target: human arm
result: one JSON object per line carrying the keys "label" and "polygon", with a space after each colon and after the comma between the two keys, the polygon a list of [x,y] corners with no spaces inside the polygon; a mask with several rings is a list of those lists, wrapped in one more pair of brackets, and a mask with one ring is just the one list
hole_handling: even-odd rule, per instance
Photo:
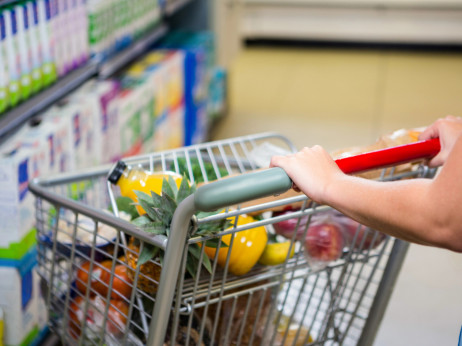
{"label": "human arm", "polygon": [[[391,235],[411,242],[445,248],[462,252],[462,213],[459,208],[462,204],[462,139],[461,132],[454,132],[454,141],[442,140],[442,150],[448,149],[449,153],[442,169],[434,180],[420,179],[386,182],[373,181],[346,175],[340,170],[327,152],[319,146],[304,149],[296,154],[283,157],[279,156],[273,157],[271,165],[284,168],[297,187],[318,203],[327,204],[361,223]],[[431,132],[422,134],[430,138],[439,135],[447,136],[441,131]]]}

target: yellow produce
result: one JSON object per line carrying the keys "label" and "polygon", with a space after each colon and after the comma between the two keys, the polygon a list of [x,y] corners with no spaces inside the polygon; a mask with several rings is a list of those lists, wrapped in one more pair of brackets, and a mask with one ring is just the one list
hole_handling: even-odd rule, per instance
{"label": "yellow produce", "polygon": [[[160,195],[162,191],[163,178],[167,179],[172,176],[178,188],[180,185],[182,180],[182,176],[174,172],[148,172],[140,168],[136,167],[129,169],[123,162],[119,162],[111,175],[112,177],[110,181],[118,185],[122,196],[130,197],[134,202],[138,201],[135,191],[140,191],[150,195],[152,191]],[[137,205],[136,207],[140,215],[144,214],[145,212],[141,206]]]}
{"label": "yellow produce", "polygon": [[[235,275],[243,275],[249,272],[258,261],[262,254],[268,241],[268,237],[264,226],[260,226],[251,229],[235,233],[230,255],[227,271]],[[225,267],[228,254],[230,247],[219,247],[217,258],[218,263],[221,267]],[[253,218],[244,214],[239,216],[237,226],[240,226],[257,221]],[[208,247],[206,246],[204,251],[210,259],[215,260],[216,248]],[[231,242],[232,234],[222,236],[222,242],[223,242],[231,247]]]}
{"label": "yellow produce", "polygon": [[286,241],[279,243],[268,243],[265,248],[259,260],[259,263],[265,265],[278,265],[284,263],[290,250],[289,258],[292,258],[294,254],[294,250],[295,246],[293,245],[291,246],[291,241]]}
{"label": "yellow produce", "polygon": [[283,315],[280,321],[280,323],[277,329],[276,344],[286,346],[290,345],[301,346],[308,344],[315,342],[314,341],[309,331],[306,327],[298,325],[300,323],[293,323],[289,325],[289,317]]}

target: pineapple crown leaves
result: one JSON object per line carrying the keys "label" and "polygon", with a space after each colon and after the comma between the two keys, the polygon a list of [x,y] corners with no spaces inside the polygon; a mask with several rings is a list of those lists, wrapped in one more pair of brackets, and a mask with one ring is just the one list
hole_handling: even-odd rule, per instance
{"label": "pineapple crown leaves", "polygon": [[[170,228],[174,212],[179,204],[187,197],[195,192],[196,188],[194,184],[190,184],[184,175],[179,188],[172,176],[168,176],[168,180],[164,178],[162,184],[162,192],[160,195],[152,191],[150,195],[140,191],[134,191],[138,199],[138,205],[144,209],[146,213],[132,220],[132,223],[147,233],[154,235],[164,235],[168,237],[170,233]],[[212,267],[209,259],[205,253],[198,244],[190,244],[188,247],[188,255],[186,268],[189,274],[194,278],[200,262],[211,274]],[[228,219],[223,219],[202,224],[195,230],[195,234],[199,236],[211,236],[229,227],[231,223]],[[163,251],[155,246],[146,243],[138,258],[137,264],[139,267],[155,257],[162,263],[163,259]],[[225,243],[216,238],[212,238],[205,242],[205,246],[216,248],[220,246],[227,247]],[[219,211],[209,213],[204,213],[200,212],[196,216],[201,218],[217,214]]]}

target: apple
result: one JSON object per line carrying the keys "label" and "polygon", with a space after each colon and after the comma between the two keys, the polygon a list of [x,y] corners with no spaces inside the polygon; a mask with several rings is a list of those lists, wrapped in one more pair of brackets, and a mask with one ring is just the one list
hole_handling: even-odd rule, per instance
{"label": "apple", "polygon": [[[300,217],[296,217],[274,223],[273,226],[276,234],[280,235],[288,239],[292,239],[294,233],[296,233],[295,239],[300,239],[303,235],[305,231],[307,224],[309,220],[309,215],[304,215]],[[285,211],[273,213],[273,217],[285,215],[289,215],[295,211],[293,210],[285,210]]]}
{"label": "apple", "polygon": [[344,234],[346,245],[352,249],[359,250],[367,250],[376,248],[383,242],[386,237],[386,235],[380,232],[371,229],[344,215],[337,211],[333,211],[332,216],[332,220],[333,220],[340,225]]}
{"label": "apple", "polygon": [[304,241],[306,254],[309,260],[314,260],[326,262],[335,261],[341,257],[345,243],[342,231],[340,225],[335,223],[325,222],[323,223],[319,223],[313,224],[309,227]]}

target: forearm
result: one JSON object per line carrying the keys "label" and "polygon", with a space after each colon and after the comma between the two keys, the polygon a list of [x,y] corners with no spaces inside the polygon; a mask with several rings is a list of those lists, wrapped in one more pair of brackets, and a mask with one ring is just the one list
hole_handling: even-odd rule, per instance
{"label": "forearm", "polygon": [[434,219],[436,220],[434,202],[430,196],[432,180],[422,179],[388,182],[378,182],[350,176],[346,176],[333,182],[326,193],[325,203],[330,205],[359,222],[370,227],[404,240],[425,245],[437,245],[439,239],[435,235]]}

